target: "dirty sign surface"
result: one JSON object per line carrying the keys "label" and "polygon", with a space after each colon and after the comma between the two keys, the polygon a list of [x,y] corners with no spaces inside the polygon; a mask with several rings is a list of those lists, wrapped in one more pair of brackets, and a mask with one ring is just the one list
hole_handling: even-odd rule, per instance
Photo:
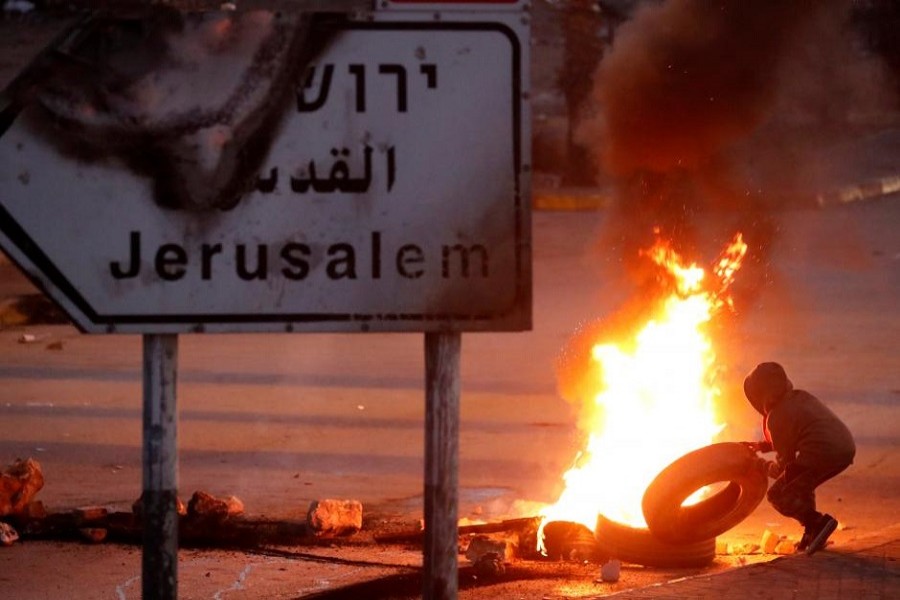
{"label": "dirty sign surface", "polygon": [[512,19],[487,22],[462,19],[430,22],[405,21],[394,13],[389,20],[342,24],[330,45],[304,68],[248,190],[231,207],[194,210],[161,205],[150,177],[127,168],[117,158],[89,159],[62,152],[48,139],[40,110],[27,107],[0,141],[0,246],[67,311],[81,329],[91,332],[173,333],[195,331],[343,331],[518,330],[530,328],[531,291],[527,113],[523,98],[527,81],[527,44]]}

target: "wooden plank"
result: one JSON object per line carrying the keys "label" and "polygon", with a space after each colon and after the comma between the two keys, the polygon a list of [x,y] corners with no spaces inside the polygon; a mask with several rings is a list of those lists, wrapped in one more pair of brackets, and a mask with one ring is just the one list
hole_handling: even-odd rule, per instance
{"label": "wooden plank", "polygon": [[[499,533],[508,532],[527,532],[535,530],[540,523],[541,517],[523,517],[477,524],[457,526],[458,535]],[[374,536],[374,542],[388,544],[397,543],[401,544],[421,542],[424,537],[424,530],[411,530]]]}

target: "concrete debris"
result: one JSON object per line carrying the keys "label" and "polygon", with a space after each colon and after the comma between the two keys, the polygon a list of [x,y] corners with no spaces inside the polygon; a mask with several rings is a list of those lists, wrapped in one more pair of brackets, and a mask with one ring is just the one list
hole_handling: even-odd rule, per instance
{"label": "concrete debris", "polygon": [[784,555],[788,555],[796,553],[796,542],[786,537],[782,537],[776,545],[774,550],[775,554]]}
{"label": "concrete debris", "polygon": [[736,547],[733,552],[738,555],[750,555],[759,553],[760,549],[760,544],[747,543]]}
{"label": "concrete debris", "polygon": [[[140,518],[143,512],[143,493],[142,496],[135,501],[132,505],[132,513]],[[176,511],[179,516],[187,516],[187,506],[180,497],[176,497]]]}
{"label": "concrete debris", "polygon": [[244,503],[234,496],[230,496],[223,498],[218,498],[202,491],[196,491],[188,502],[187,511],[188,517],[207,519],[224,520],[231,517],[240,516],[244,511]]}
{"label": "concrete debris", "polygon": [[517,556],[518,544],[518,536],[486,535],[476,535],[471,539],[465,552],[466,558],[473,563],[476,563],[483,557],[490,554],[495,554],[505,561],[511,560]]}
{"label": "concrete debris", "polygon": [[755,554],[759,553],[761,545],[752,543],[735,544],[729,543],[727,541],[716,539],[716,554],[720,555],[743,556]]}
{"label": "concrete debris", "polygon": [[227,513],[229,517],[235,517],[243,515],[245,511],[244,503],[238,498],[235,496],[231,495],[224,498],[227,505]]}
{"label": "concrete debris", "polygon": [[752,545],[754,552],[747,552],[748,554],[760,551],[765,554],[774,554],[785,555],[794,554],[796,550],[796,541],[784,535],[779,536],[767,529],[762,535],[760,546]]}
{"label": "concrete debris", "polygon": [[104,528],[94,527],[86,527],[84,528],[79,528],[78,531],[80,537],[84,542],[95,544],[103,542],[107,536],[108,530]]}
{"label": "concrete debris", "polygon": [[307,514],[307,524],[316,535],[348,535],[358,532],[362,527],[362,504],[357,500],[323,499],[311,502]]}
{"label": "concrete debris", "polygon": [[600,578],[602,582],[608,582],[610,583],[619,581],[621,570],[621,561],[617,559],[611,559],[601,566],[601,576]]}
{"label": "concrete debris", "polygon": [[109,511],[104,507],[96,506],[88,506],[74,509],[72,512],[76,522],[82,524],[105,519],[107,516]]}
{"label": "concrete debris", "polygon": [[764,531],[761,539],[760,546],[762,553],[767,554],[771,554],[775,552],[775,549],[779,541],[779,537],[768,529]]}
{"label": "concrete debris", "polygon": [[19,536],[15,529],[10,525],[0,521],[0,546],[10,546],[19,539]]}
{"label": "concrete debris", "polygon": [[29,458],[15,462],[0,474],[0,516],[13,515],[21,515],[37,493],[44,486],[44,479],[40,465],[36,460]]}

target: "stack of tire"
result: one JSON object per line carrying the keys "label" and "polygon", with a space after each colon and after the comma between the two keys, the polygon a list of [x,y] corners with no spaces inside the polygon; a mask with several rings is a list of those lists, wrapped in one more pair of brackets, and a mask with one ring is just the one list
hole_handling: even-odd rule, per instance
{"label": "stack of tire", "polygon": [[[740,443],[718,443],[698,449],[679,458],[663,470],[652,482],[643,496],[642,509],[648,528],[635,528],[611,521],[601,515],[598,519],[595,535],[601,554],[632,563],[663,568],[701,567],[713,562],[715,555],[715,537],[737,525],[753,512],[766,494],[769,480],[755,452]],[[722,482],[728,482],[718,492],[695,504],[682,506],[683,502],[700,488]]]}

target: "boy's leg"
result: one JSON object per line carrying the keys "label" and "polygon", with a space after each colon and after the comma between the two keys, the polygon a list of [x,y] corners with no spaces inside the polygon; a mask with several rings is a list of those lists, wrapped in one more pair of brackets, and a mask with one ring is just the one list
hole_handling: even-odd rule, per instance
{"label": "boy's leg", "polygon": [[[805,549],[806,555],[811,555],[825,547],[830,536],[837,528],[838,522],[835,518],[825,513],[812,528],[807,530],[809,533],[809,540],[808,545]],[[806,532],[803,537],[806,537]]]}
{"label": "boy's leg", "polygon": [[797,520],[805,527],[815,523],[821,515],[816,510],[814,490],[817,484],[812,472],[806,467],[795,464],[789,464],[783,474],[773,482],[767,494],[767,498],[772,505],[780,514]]}
{"label": "boy's leg", "polygon": [[816,510],[815,488],[844,470],[849,465],[843,465],[838,468],[814,469],[802,465],[790,464],[784,474],[773,483],[767,495],[770,502],[777,511],[784,515],[798,520],[804,527],[804,534],[797,546],[797,550],[806,550],[807,554],[812,554],[825,546],[828,538],[837,526],[837,521],[829,515],[824,515]]}

